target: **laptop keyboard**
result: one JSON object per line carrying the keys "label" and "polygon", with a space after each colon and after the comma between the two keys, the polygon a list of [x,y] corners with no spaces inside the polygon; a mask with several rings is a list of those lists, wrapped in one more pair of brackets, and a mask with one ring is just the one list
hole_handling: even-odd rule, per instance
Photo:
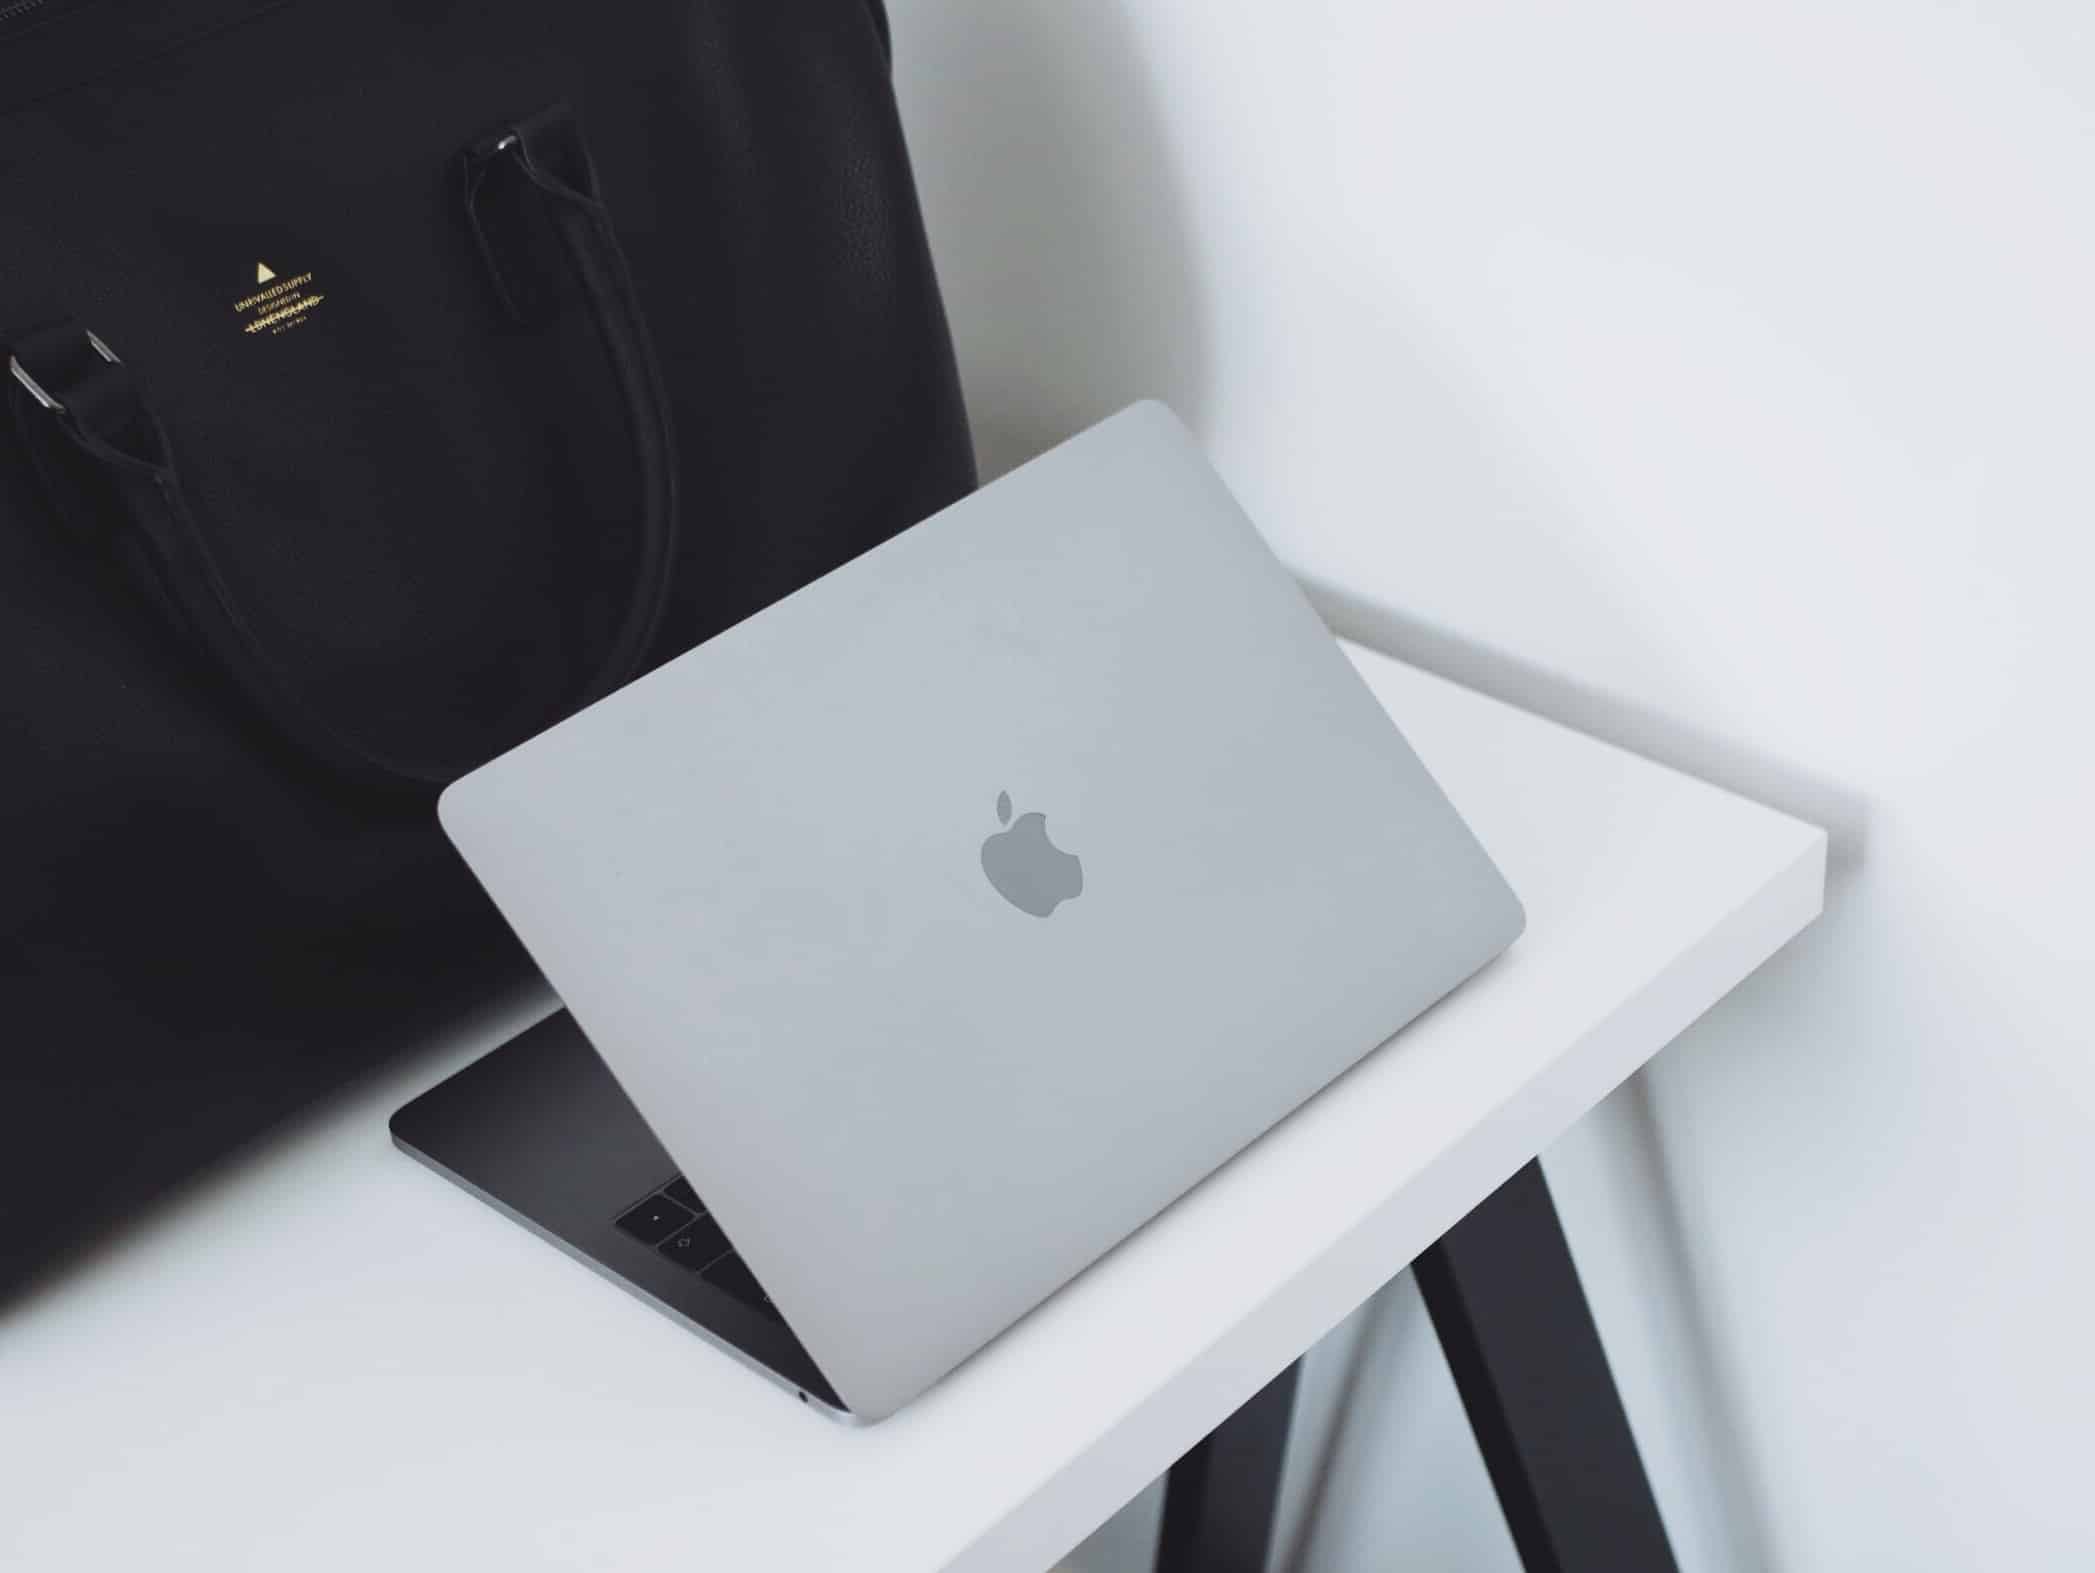
{"label": "laptop keyboard", "polygon": [[685,1270],[700,1274],[706,1282],[781,1324],[785,1321],[687,1181],[679,1174],[617,1217],[616,1227]]}

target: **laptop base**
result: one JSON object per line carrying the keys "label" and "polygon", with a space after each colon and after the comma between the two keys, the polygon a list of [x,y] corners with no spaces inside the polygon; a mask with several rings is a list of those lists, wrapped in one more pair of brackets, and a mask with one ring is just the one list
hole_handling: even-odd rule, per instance
{"label": "laptop base", "polygon": [[567,1012],[560,1010],[400,1109],[389,1122],[395,1145],[586,1265],[671,1316],[813,1407],[856,1421],[738,1259],[693,1244],[718,1235],[667,1154]]}

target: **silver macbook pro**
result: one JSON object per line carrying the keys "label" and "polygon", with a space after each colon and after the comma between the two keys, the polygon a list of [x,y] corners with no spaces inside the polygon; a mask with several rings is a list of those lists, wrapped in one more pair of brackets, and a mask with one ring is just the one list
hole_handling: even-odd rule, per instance
{"label": "silver macbook pro", "polygon": [[1126,410],[462,779],[441,800],[444,826],[569,1009],[403,1109],[393,1123],[400,1145],[820,1406],[875,1421],[918,1395],[1510,944],[1524,921],[1516,898],[1174,416],[1154,402]]}

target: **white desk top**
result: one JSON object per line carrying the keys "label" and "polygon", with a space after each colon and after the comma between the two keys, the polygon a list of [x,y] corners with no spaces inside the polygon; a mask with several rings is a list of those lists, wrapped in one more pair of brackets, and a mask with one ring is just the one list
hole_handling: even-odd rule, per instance
{"label": "white desk top", "polygon": [[810,1573],[1046,1568],[1815,916],[1822,898],[1824,837],[1814,828],[1378,656],[1353,656],[1524,898],[1530,928],[1510,952],[900,1416],[865,1431],[828,1422],[394,1150],[385,1131],[390,1110],[542,1013],[543,1001],[522,1004],[325,1111],[73,1275],[0,1314],[0,1565],[48,1570],[692,1569]]}

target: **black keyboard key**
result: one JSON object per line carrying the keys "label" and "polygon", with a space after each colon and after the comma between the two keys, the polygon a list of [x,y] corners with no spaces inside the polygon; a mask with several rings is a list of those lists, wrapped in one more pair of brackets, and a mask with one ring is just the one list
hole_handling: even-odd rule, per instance
{"label": "black keyboard key", "polygon": [[699,1217],[672,1232],[658,1247],[660,1253],[679,1265],[695,1271],[705,1268],[731,1250],[730,1243],[718,1224],[708,1217]]}
{"label": "black keyboard key", "polygon": [[701,1213],[707,1210],[695,1190],[684,1177],[679,1176],[662,1188],[662,1193],[694,1212]]}
{"label": "black keyboard key", "polygon": [[755,1275],[738,1255],[732,1255],[714,1263],[705,1273],[706,1281],[747,1305],[782,1323],[784,1319],[765,1293]]}
{"label": "black keyboard key", "polygon": [[615,1220],[618,1227],[644,1244],[654,1245],[694,1217],[691,1210],[661,1196],[654,1196],[642,1202]]}

